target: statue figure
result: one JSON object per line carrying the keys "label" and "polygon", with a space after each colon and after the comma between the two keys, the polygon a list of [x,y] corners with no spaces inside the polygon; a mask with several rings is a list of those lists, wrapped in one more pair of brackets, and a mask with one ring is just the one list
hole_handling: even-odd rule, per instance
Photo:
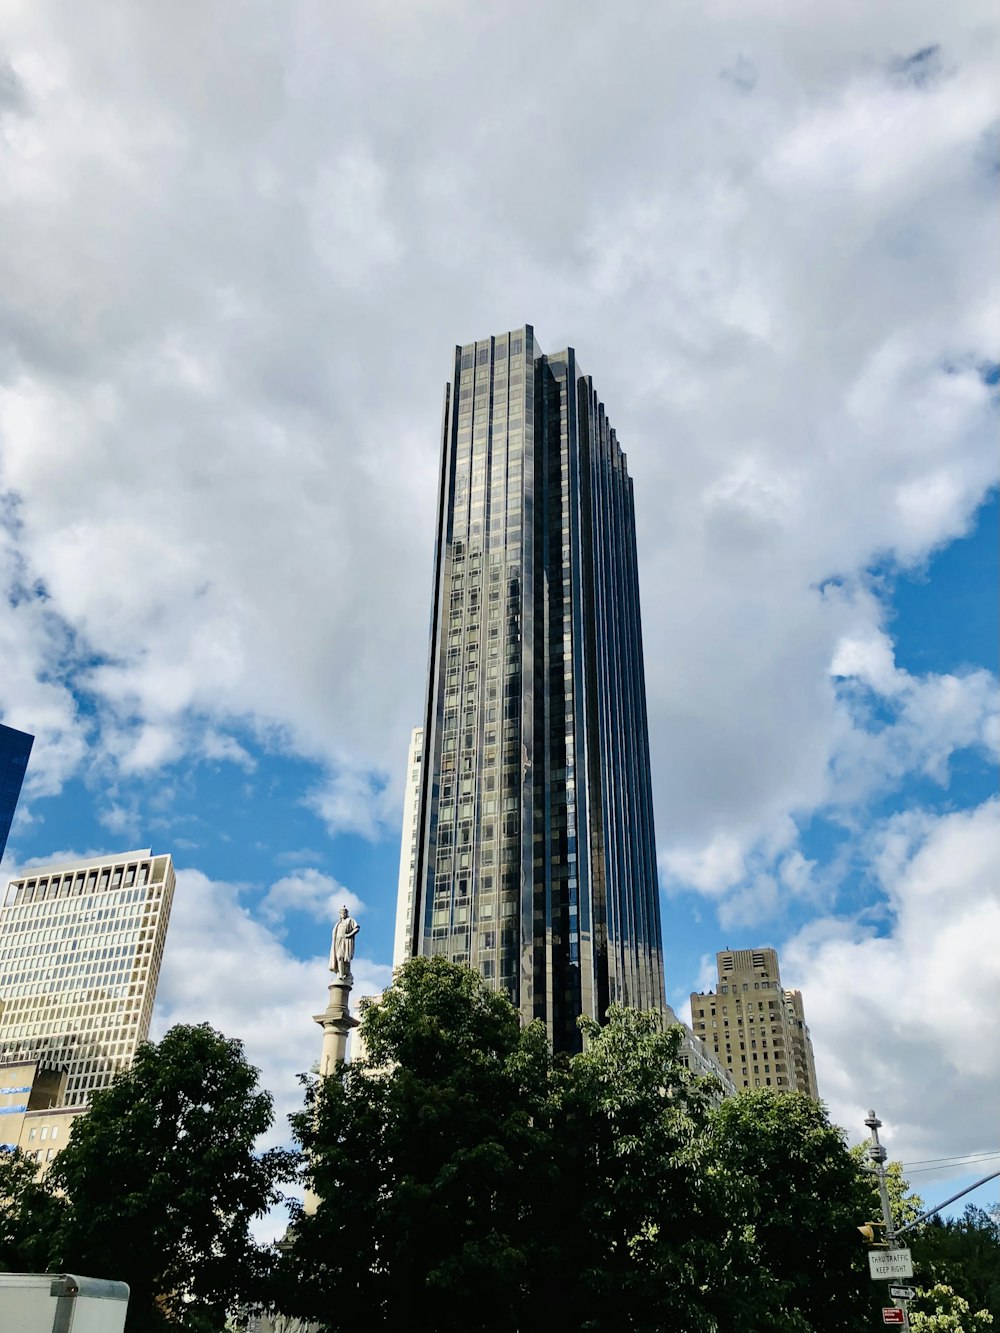
{"label": "statue figure", "polygon": [[347,906],[342,906],[339,919],[334,926],[329,966],[329,970],[336,973],[343,980],[352,980],[351,965],[355,950],[355,938],[360,928],[356,920],[351,918]]}

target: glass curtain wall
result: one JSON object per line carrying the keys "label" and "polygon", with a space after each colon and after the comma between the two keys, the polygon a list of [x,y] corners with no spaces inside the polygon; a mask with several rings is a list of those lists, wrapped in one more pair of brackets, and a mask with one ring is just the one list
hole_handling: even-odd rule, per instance
{"label": "glass curtain wall", "polygon": [[542,1018],[557,1049],[577,1048],[579,1013],[601,1016],[613,1001],[646,1007],[663,1006],[663,985],[631,486],[623,456],[589,379],[579,373],[572,350],[545,358],[528,327],[456,349],[453,381],[446,390],[424,753],[419,804],[414,904],[408,952],[439,954],[470,965],[508,993],[526,1020]]}

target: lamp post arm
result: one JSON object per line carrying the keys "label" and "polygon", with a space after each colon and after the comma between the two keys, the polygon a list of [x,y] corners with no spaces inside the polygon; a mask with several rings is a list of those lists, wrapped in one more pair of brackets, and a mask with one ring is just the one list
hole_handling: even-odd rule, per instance
{"label": "lamp post arm", "polygon": [[913,1221],[895,1230],[897,1236],[915,1227],[951,1203],[985,1183],[1000,1176],[1000,1171],[995,1171],[955,1194],[938,1205],[926,1211]]}

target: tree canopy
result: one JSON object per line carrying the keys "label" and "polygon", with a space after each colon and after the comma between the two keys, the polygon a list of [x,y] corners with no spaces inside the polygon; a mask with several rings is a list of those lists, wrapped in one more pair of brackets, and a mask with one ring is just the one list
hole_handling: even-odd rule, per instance
{"label": "tree canopy", "polygon": [[869,1294],[863,1250],[855,1229],[866,1208],[865,1187],[842,1139],[817,1102],[765,1089],[718,1104],[718,1085],[689,1071],[682,1058],[680,1029],[664,1030],[657,1015],[612,1007],[603,1026],[584,1023],[585,1050],[571,1059],[550,1057],[540,1024],[522,1028],[512,1006],[471,971],[435,958],[408,961],[380,1002],[366,1009],[361,1025],[369,1057],[312,1086],[308,1103],[295,1125],[321,1205],[315,1215],[298,1217],[277,1304],[330,1330],[412,1324],[426,1330],[567,1330],[708,1333],[730,1326],[751,1330],[852,1330]]}
{"label": "tree canopy", "polygon": [[913,1333],[986,1333],[993,1325],[993,1315],[985,1309],[974,1310],[967,1300],[956,1292],[950,1285],[936,1282],[919,1290],[916,1300],[909,1308],[910,1327]]}
{"label": "tree canopy", "polygon": [[38,1162],[17,1149],[0,1151],[0,1271],[28,1271],[45,1268],[47,1256],[47,1238],[51,1235],[55,1221],[58,1205],[48,1184],[38,1179]]}
{"label": "tree canopy", "polygon": [[768,1317],[782,1320],[772,1326],[794,1330],[854,1330],[871,1307],[871,1285],[857,1230],[869,1207],[867,1185],[847,1147],[843,1131],[831,1125],[821,1104],[799,1092],[751,1089],[725,1101],[713,1112],[710,1124],[712,1169],[724,1175],[728,1215],[738,1220],[746,1247],[740,1261],[751,1264],[746,1275],[760,1328],[768,1327]]}
{"label": "tree canopy", "polygon": [[540,1192],[555,1185],[547,1152],[550,1141],[547,1105],[548,1051],[540,1024],[523,1029],[509,1002],[486,987],[472,971],[422,958],[406,966],[401,981],[363,1015],[369,1062],[357,1062],[312,1088],[307,1110],[297,1119],[297,1133],[308,1155],[312,1185],[323,1201],[317,1215],[298,1221],[290,1288],[297,1313],[329,1322],[329,1327],[414,1325],[424,1329],[508,1328],[535,1260],[532,1217]]}
{"label": "tree canopy", "polygon": [[[987,1210],[969,1203],[959,1217],[947,1219],[935,1218],[918,1230],[911,1241],[917,1284],[925,1294],[917,1306],[928,1319],[935,1310],[939,1317],[952,1312],[965,1318],[971,1330],[988,1327],[984,1314],[1000,1322],[1000,1206]],[[968,1313],[954,1308],[963,1301],[969,1304]],[[926,1323],[922,1326],[930,1333],[937,1326]]]}
{"label": "tree canopy", "polygon": [[[141,1045],[131,1068],[119,1074],[107,1090],[95,1094],[89,1113],[77,1121],[70,1141],[38,1184],[17,1180],[21,1203],[13,1210],[19,1266],[77,1272],[126,1281],[130,1287],[128,1333],[149,1333],[169,1328],[221,1330],[229,1307],[254,1295],[262,1279],[267,1254],[250,1237],[250,1223],[280,1199],[279,1183],[293,1172],[294,1157],[279,1149],[258,1154],[254,1144],[273,1122],[271,1097],[257,1087],[257,1071],[245,1059],[241,1044],[204,1025],[173,1027],[158,1044]],[[30,1189],[43,1204],[30,1225],[24,1207]],[[21,1166],[11,1162],[7,1170],[18,1174]]]}
{"label": "tree canopy", "polygon": [[[857,1226],[880,1212],[874,1181],[818,1101],[765,1087],[722,1100],[720,1085],[686,1067],[681,1028],[664,1029],[659,1015],[612,1007],[603,1025],[583,1022],[584,1050],[553,1059],[540,1023],[523,1027],[512,1005],[468,968],[422,957],[406,963],[380,1001],[362,1006],[366,1057],[308,1085],[306,1106],[293,1122],[301,1153],[255,1150],[272,1121],[271,1101],[237,1043],[204,1026],[174,1028],[99,1095],[45,1178],[19,1152],[0,1154],[0,1267],[76,1271],[126,1280],[131,1288],[129,1333],[216,1333],[236,1309],[270,1309],[272,1327],[298,1318],[326,1331],[415,1327],[426,1333],[667,1333],[848,1333],[875,1320],[885,1292],[871,1281]],[[914,1327],[929,1333],[987,1328],[1000,1294],[1000,1225],[995,1214],[969,1207],[961,1219],[925,1224],[911,1234],[920,1298],[913,1303]],[[297,1170],[322,1201],[313,1215],[294,1208],[288,1242],[266,1251],[251,1238],[250,1223],[273,1205]],[[888,1172],[892,1206],[900,1221],[916,1218],[922,1206],[894,1163]]]}

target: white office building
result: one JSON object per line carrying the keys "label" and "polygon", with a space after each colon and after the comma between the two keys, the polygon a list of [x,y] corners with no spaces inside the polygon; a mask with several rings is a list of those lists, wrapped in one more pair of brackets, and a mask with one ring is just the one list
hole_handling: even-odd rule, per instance
{"label": "white office building", "polygon": [[401,845],[393,958],[393,968],[400,966],[407,959],[410,924],[412,919],[419,820],[419,798],[423,743],[423,727],[415,727],[411,734],[404,794]]}
{"label": "white office building", "polygon": [[147,1038],[175,885],[171,856],[155,856],[149,849],[36,868],[9,882],[0,915],[0,1061],[36,1059],[67,1072],[63,1106],[86,1106],[92,1092],[108,1086],[117,1071],[130,1065],[138,1044]]}

